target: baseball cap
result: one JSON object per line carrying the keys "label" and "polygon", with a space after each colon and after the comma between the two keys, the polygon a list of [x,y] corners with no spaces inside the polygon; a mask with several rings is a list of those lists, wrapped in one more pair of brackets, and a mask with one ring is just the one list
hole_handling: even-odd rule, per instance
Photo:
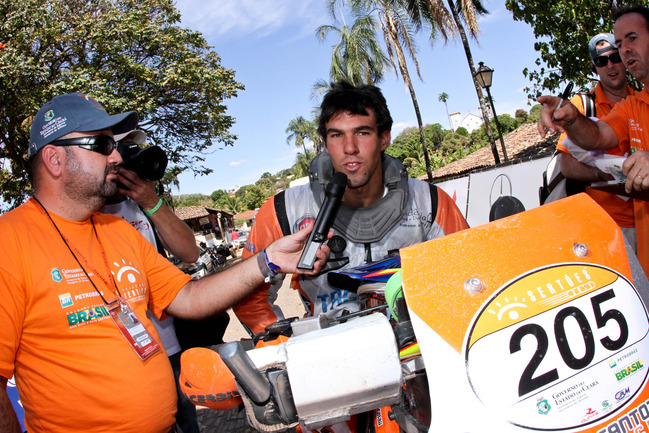
{"label": "baseball cap", "polygon": [[[592,60],[605,52],[613,50],[617,50],[615,42],[615,38],[613,34],[609,33],[600,33],[593,37],[590,41],[588,45],[590,55]],[[597,44],[602,41],[607,42],[610,44],[601,48],[597,48]]]}
{"label": "baseball cap", "polygon": [[113,134],[119,134],[130,131],[136,128],[139,120],[136,112],[132,111],[114,115],[109,115],[101,105],[93,98],[83,93],[71,93],[57,96],[43,106],[35,116],[31,126],[28,153],[30,158],[46,145],[72,132],[86,132],[111,128]]}
{"label": "baseball cap", "polygon": [[124,140],[135,143],[139,145],[144,144],[147,138],[145,132],[141,130],[137,129],[133,130],[120,134],[114,134],[114,138],[116,142],[120,142]]}

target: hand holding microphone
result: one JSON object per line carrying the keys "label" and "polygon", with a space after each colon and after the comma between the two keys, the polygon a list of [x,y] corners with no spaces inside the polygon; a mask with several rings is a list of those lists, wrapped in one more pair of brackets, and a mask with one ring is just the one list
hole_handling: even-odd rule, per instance
{"label": "hand holding microphone", "polygon": [[341,203],[347,183],[347,176],[343,173],[335,172],[332,181],[328,184],[325,190],[325,198],[319,213],[316,219],[313,231],[311,232],[297,267],[298,269],[307,270],[313,270],[314,265],[316,258],[316,253],[319,248],[326,240]]}

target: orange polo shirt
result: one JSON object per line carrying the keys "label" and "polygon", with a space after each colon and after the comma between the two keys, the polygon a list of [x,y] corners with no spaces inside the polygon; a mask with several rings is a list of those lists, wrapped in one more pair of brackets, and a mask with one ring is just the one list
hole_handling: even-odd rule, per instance
{"label": "orange polo shirt", "polygon": [[[619,226],[630,228],[635,227],[634,207],[633,200],[625,200],[617,195],[599,190],[591,188],[587,186],[584,191],[608,212]],[[596,116],[601,118],[610,113],[615,104],[608,99],[601,88],[601,84],[599,82],[594,90],[593,90]],[[585,113],[585,109],[581,96],[578,94],[571,99],[571,103],[576,106],[581,113]],[[623,145],[606,150],[608,154],[619,156],[624,156],[625,151],[621,149],[628,146]],[[570,154],[569,150],[562,144],[566,136],[565,132],[561,134],[556,149],[562,152]],[[628,88],[629,95],[633,95],[634,91],[630,88]]]}
{"label": "orange polo shirt", "polygon": [[[630,148],[630,153],[639,150],[649,151],[649,94],[646,89],[616,104],[609,114],[602,119],[613,128],[618,138],[619,143],[626,143]],[[638,258],[645,272],[649,275],[649,201],[634,199],[634,208],[638,253]],[[625,146],[621,145],[623,152]]]}

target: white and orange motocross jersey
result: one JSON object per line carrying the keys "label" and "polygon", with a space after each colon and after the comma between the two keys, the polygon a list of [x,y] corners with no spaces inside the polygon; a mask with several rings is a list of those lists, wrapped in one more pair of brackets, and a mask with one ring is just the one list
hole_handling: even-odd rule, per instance
{"label": "white and orange motocross jersey", "polygon": [[[359,243],[346,239],[334,230],[338,237],[330,242],[332,252],[327,266],[328,270],[352,267],[381,259],[400,248],[440,237],[468,228],[466,221],[452,199],[441,188],[413,179],[408,179],[409,198],[399,221],[380,239],[371,243]],[[352,291],[330,285],[325,272],[315,277],[293,275],[292,287],[300,292],[308,314],[315,315],[323,314],[332,318],[344,310],[357,311],[356,294]],[[240,304],[234,309],[239,319],[255,333],[263,331],[266,326],[284,317],[274,303],[282,280],[272,284],[266,283],[263,288]],[[277,207],[279,202],[274,195],[258,211],[243,254],[244,259],[258,252],[283,235],[278,215],[284,215]],[[293,234],[308,222],[316,219],[319,209],[309,184],[284,190],[286,223]]]}

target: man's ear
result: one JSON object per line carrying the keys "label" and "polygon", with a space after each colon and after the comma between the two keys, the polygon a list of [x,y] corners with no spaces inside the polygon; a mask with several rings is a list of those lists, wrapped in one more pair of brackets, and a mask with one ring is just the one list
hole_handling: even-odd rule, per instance
{"label": "man's ear", "polygon": [[59,177],[63,170],[64,153],[65,153],[64,149],[60,147],[50,145],[46,145],[41,151],[41,155],[44,168],[54,177]]}
{"label": "man's ear", "polygon": [[389,147],[391,139],[391,134],[390,130],[387,130],[382,133],[380,137],[381,143],[381,151],[384,151]]}

